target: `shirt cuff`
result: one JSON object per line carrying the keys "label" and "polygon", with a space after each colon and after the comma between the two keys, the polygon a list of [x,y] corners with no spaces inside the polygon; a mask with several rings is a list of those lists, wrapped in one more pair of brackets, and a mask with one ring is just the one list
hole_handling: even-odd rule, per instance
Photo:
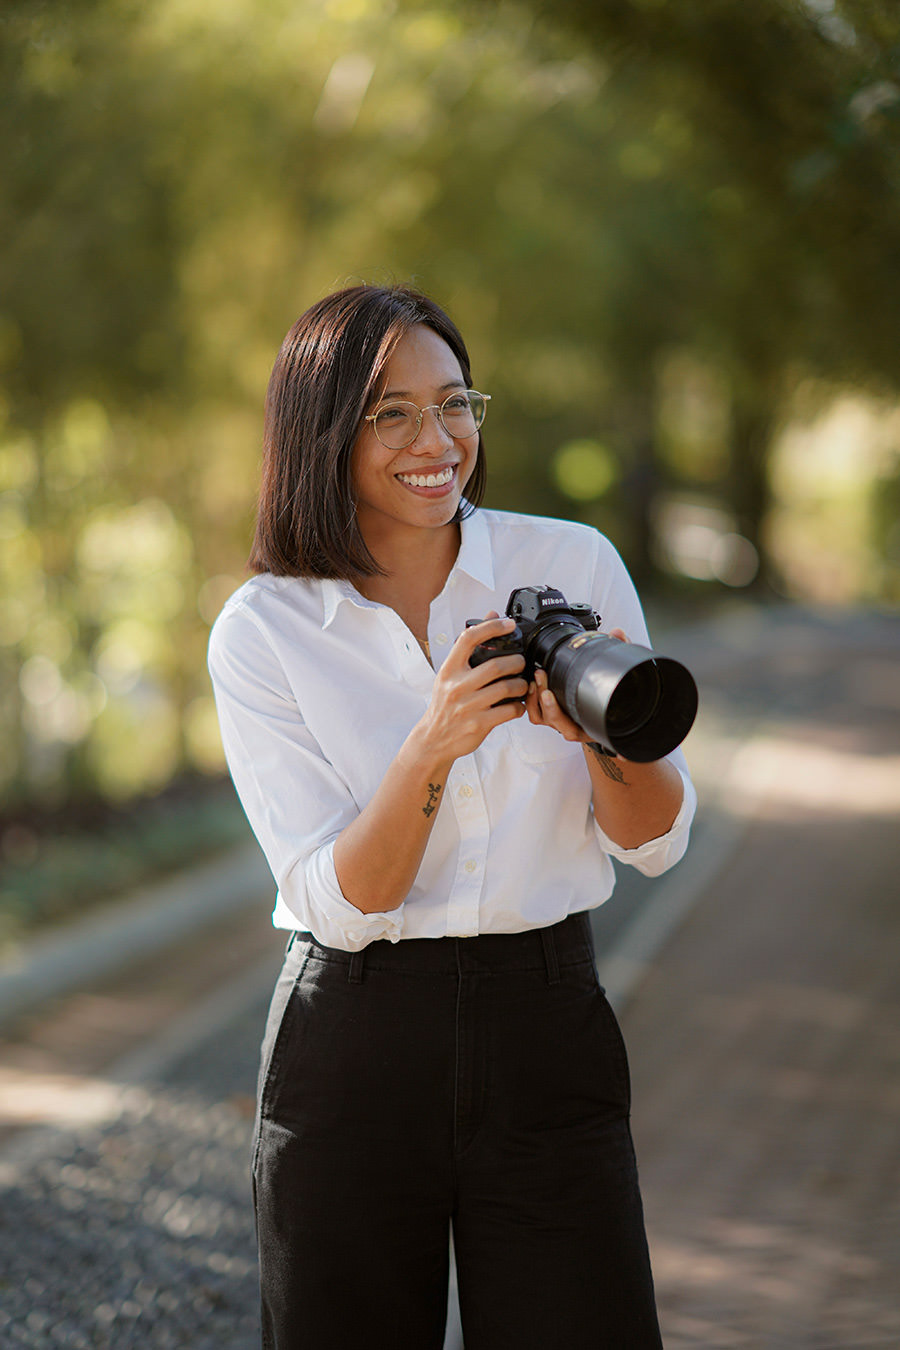
{"label": "shirt cuff", "polygon": [[[405,902],[391,911],[364,913],[346,899],[341,891],[334,864],[334,840],[317,850],[307,862],[304,868],[309,915],[301,924],[308,925],[315,938],[324,945],[347,951],[358,951],[373,941],[381,939],[397,942],[402,934]],[[290,886],[286,886],[289,894],[281,896],[290,909],[297,912],[290,904]]]}
{"label": "shirt cuff", "polygon": [[633,866],[644,875],[655,876],[662,874],[677,863],[686,851],[689,839],[691,823],[695,813],[697,802],[696,790],[689,776],[678,767],[683,786],[683,800],[672,826],[667,833],[644,843],[632,849],[626,849],[609,838],[595,821],[594,826],[602,847],[607,854],[626,865]]}

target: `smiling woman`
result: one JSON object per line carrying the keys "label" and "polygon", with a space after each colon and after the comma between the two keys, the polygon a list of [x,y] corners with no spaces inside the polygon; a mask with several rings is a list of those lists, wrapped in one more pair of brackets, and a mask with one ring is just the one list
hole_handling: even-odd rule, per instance
{"label": "smiling woman", "polygon": [[[352,459],[357,524],[375,558],[401,547],[405,531],[441,529],[455,520],[478,458],[479,438],[459,360],[443,338],[420,322],[411,328],[397,342],[383,372],[387,391],[379,400],[375,412],[367,416],[354,445]],[[445,407],[458,404],[451,416]]]}
{"label": "smiling woman", "polygon": [[629,1123],[628,1069],[620,1032],[596,978],[587,913],[613,890],[613,857],[655,875],[675,863],[685,849],[695,800],[680,752],[651,765],[595,756],[586,733],[561,711],[540,670],[528,685],[522,655],[504,652],[472,666],[474,648],[510,633],[513,622],[497,614],[513,587],[550,582],[602,612],[611,634],[647,640],[640,605],[615,549],[588,527],[476,509],[484,483],[483,424],[488,398],[473,388],[468,353],[455,325],[433,301],[405,288],[356,287],[321,300],[291,328],[275,364],[267,398],[264,470],[252,564],[258,575],[229,598],[210,635],[210,664],[228,766],[279,887],[273,922],[292,933],[264,1036],[253,1157],[266,1350],[382,1344],[438,1350],[443,1340],[452,1223],[466,1350],[620,1347],[657,1350],[660,1344]]}
{"label": "smiling woman", "polygon": [[[400,441],[382,429],[381,409],[410,397],[404,382],[422,376],[416,371],[418,347],[428,347],[445,371],[446,387],[437,391],[439,404],[454,389],[465,391],[471,383],[469,358],[463,339],[449,317],[428,298],[402,288],[354,287],[313,305],[288,332],[277,357],[267,393],[263,475],[256,535],[249,563],[256,571],[288,576],[336,577],[349,580],[374,575],[381,570],[360,530],[356,509],[358,487],[353,476],[360,468],[363,442],[385,451],[382,437],[395,445]],[[461,516],[479,504],[485,486],[484,444],[479,433],[466,457],[465,501],[457,478],[452,494]],[[419,454],[410,447],[404,466],[412,473],[421,473]],[[445,425],[435,420],[433,432],[418,436],[426,446]],[[430,394],[415,401],[425,406],[433,401]],[[340,361],[330,358],[339,349]]]}

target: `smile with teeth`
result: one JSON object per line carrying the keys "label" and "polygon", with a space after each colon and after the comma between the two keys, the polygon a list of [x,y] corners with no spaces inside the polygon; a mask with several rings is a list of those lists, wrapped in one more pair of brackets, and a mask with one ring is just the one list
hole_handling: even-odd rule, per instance
{"label": "smile with teeth", "polygon": [[434,473],[425,474],[407,473],[402,473],[395,475],[402,483],[414,487],[439,487],[448,484],[453,478],[456,466],[449,465]]}

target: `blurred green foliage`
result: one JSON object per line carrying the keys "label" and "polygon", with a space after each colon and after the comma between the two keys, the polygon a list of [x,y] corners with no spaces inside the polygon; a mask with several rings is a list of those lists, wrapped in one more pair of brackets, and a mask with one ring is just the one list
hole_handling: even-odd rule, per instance
{"label": "blurred green foliage", "polygon": [[186,868],[250,838],[249,828],[230,785],[221,781],[197,791],[197,782],[183,779],[163,793],[119,807],[94,803],[93,809],[48,813],[6,825],[4,843],[5,860],[0,879],[0,959],[30,930],[81,914],[180,868]]}
{"label": "blurred green foliage", "polygon": [[[182,772],[222,767],[204,658],[208,624],[243,574],[256,488],[262,401],[270,364],[286,327],[318,295],[353,280],[413,280],[446,304],[468,337],[478,384],[494,395],[487,431],[492,505],[588,519],[610,533],[643,584],[665,562],[693,578],[748,581],[813,587],[815,567],[789,572],[798,549],[811,558],[843,508],[833,497],[808,527],[771,470],[779,438],[798,411],[814,419],[843,391],[891,409],[900,377],[900,17],[893,0],[711,0],[554,0],[500,4],[361,0],[8,0],[0,20],[0,669],[0,790],[7,812],[94,796],[121,801],[162,787]],[[881,471],[896,486],[899,438],[880,421],[879,458],[858,454],[852,594],[897,599],[900,543],[872,479]]]}

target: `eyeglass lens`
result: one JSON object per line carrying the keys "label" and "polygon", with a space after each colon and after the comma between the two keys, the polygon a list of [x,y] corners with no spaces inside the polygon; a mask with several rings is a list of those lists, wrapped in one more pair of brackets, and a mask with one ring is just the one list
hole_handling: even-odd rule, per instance
{"label": "eyeglass lens", "polygon": [[[473,390],[454,392],[435,410],[439,421],[448,434],[455,439],[462,439],[474,434],[483,423],[486,410],[486,397]],[[373,424],[377,437],[389,448],[400,449],[412,443],[418,435],[425,410],[421,410],[414,404],[405,402],[387,404],[374,415]]]}

